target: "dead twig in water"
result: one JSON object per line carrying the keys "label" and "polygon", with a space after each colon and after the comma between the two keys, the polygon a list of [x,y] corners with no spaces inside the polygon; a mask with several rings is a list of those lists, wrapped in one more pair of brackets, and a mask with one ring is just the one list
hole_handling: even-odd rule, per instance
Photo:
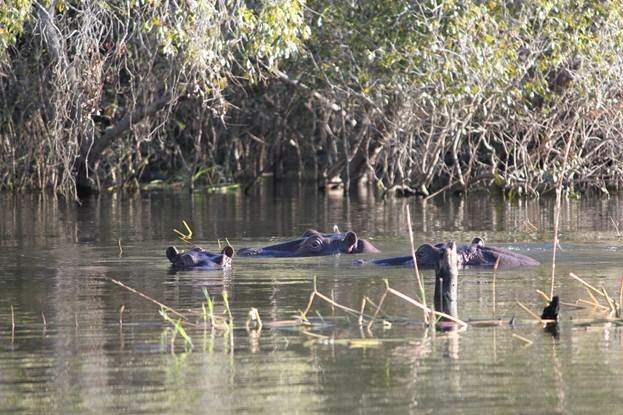
{"label": "dead twig in water", "polygon": [[[378,305],[375,305],[376,308],[375,312],[369,322],[366,329],[370,330],[379,313],[381,313],[381,308],[384,302],[387,295],[387,290],[385,290],[382,295]],[[370,301],[373,305],[375,304]]]}
{"label": "dead twig in water", "polygon": [[602,306],[599,303],[599,302],[596,297],[592,294],[591,290],[587,287],[585,287],[585,289],[590,298],[594,305],[598,306]]}
{"label": "dead twig in water", "polygon": [[191,229],[185,220],[182,220],[182,222],[185,227],[187,231],[187,235],[177,229],[173,229],[175,233],[179,234],[178,235],[178,238],[184,242],[186,242],[190,243],[191,242],[193,233]]}
{"label": "dead twig in water", "polygon": [[558,182],[556,188],[556,198],[554,222],[554,237],[552,253],[552,272],[551,277],[550,298],[554,298],[555,273],[556,251],[559,244],[558,235],[562,188],[567,164],[567,161],[571,145],[574,140],[574,136],[569,136],[565,147],[565,151],[562,164],[562,168],[560,173]]}
{"label": "dead twig in water", "polygon": [[604,286],[603,288],[602,286],[602,292],[610,308],[610,313],[616,315],[617,311],[617,306],[615,301],[611,299]]}
{"label": "dead twig in water", "polygon": [[536,289],[536,292],[542,296],[545,300],[546,302],[550,302],[552,300],[548,297],[549,296],[542,291],[543,290]]}
{"label": "dead twig in water", "polygon": [[120,326],[123,326],[123,314],[125,309],[125,305],[121,305],[119,312],[119,322]]}
{"label": "dead twig in water", "polygon": [[613,216],[609,216],[609,218],[611,221],[614,227],[615,227],[616,233],[617,238],[620,239],[622,235],[621,234],[620,232],[618,223],[614,221],[615,220],[611,217]]}
{"label": "dead twig in water", "polygon": [[340,304],[325,295],[321,293],[317,290],[317,279],[314,275],[313,284],[313,290],[310,296],[308,304],[304,312],[302,312],[302,318],[306,320],[309,312],[313,304],[314,299],[317,297],[325,301],[336,308],[340,309],[346,312],[358,317],[363,316],[369,319],[373,317],[363,313],[346,306]]}
{"label": "dead twig in water", "polygon": [[513,332],[512,337],[522,341],[526,343],[528,346],[533,344],[533,341],[530,340],[522,336],[518,335],[514,333]]}
{"label": "dead twig in water", "polygon": [[493,270],[492,294],[492,302],[493,302],[492,306],[493,310],[492,311],[492,317],[495,321],[496,309],[496,276],[500,261],[500,257],[499,256],[496,260]]}
{"label": "dead twig in water", "polygon": [[604,296],[603,292],[602,292],[581,278],[575,274],[573,273],[569,273],[570,277],[571,277],[575,279],[581,283],[586,287],[596,293],[600,295],[600,296]]}
{"label": "dead twig in water", "polygon": [[542,319],[535,313],[529,309],[529,308],[519,301],[516,301],[517,305],[521,306],[520,307],[534,318],[537,320],[541,321]]}
{"label": "dead twig in water", "polygon": [[462,327],[466,327],[469,325],[467,323],[459,319],[444,313],[431,309],[425,305],[410,297],[390,287],[388,282],[385,278],[386,288],[387,292],[392,294],[412,304],[426,312],[426,313],[434,315],[445,318],[453,322],[458,324]]}
{"label": "dead twig in water", "polygon": [[599,308],[605,311],[609,310],[609,308],[599,304],[589,301],[582,299],[578,299],[577,301],[591,306],[594,308]]}
{"label": "dead twig in water", "polygon": [[[105,276],[101,277],[129,291],[134,293],[151,302],[172,313],[180,317],[187,322],[188,318],[183,314],[172,308],[158,301],[135,289],[115,279]],[[76,322],[77,325],[77,319]]]}
{"label": "dead twig in water", "polygon": [[11,334],[12,338],[14,337],[15,333],[15,321],[14,308],[12,304],[11,305],[10,307],[11,311]]}

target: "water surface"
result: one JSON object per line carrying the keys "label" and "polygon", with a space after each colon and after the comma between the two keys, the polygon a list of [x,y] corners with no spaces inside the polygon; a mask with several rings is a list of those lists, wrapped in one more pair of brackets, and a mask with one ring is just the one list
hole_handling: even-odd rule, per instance
{"label": "water surface", "polygon": [[[564,308],[557,336],[536,325],[519,322],[515,327],[491,327],[444,333],[424,328],[420,312],[397,298],[387,300],[385,312],[403,317],[407,321],[385,329],[376,324],[370,332],[327,304],[317,304],[311,314],[320,324],[309,330],[294,327],[264,328],[259,334],[243,329],[248,309],[256,307],[265,322],[290,319],[306,307],[315,275],[320,291],[357,310],[364,295],[378,301],[387,278],[392,287],[414,296],[418,286],[410,269],[354,265],[352,256],[291,259],[235,258],[232,270],[171,272],[163,251],[170,244],[183,245],[172,232],[186,219],[191,225],[195,244],[216,249],[218,240],[228,239],[235,247],[260,246],[299,235],[308,228],[330,230],[334,224],[368,238],[384,252],[378,256],[405,255],[408,251],[405,205],[411,206],[416,243],[454,240],[467,243],[475,236],[537,258],[542,266],[498,271],[494,286],[492,270],[473,268],[460,272],[460,317],[467,319],[530,319],[516,304],[518,300],[537,312],[545,305],[535,289],[550,290],[553,199],[509,202],[489,194],[471,194],[464,198],[443,196],[427,202],[416,199],[381,199],[367,191],[345,199],[340,193],[320,194],[308,186],[273,187],[269,185],[255,189],[253,195],[188,193],[105,194],[87,200],[79,206],[40,195],[0,195],[0,405],[0,412],[127,413],[204,413],[210,411],[268,413],[344,413],[363,412],[466,413],[614,413],[623,403],[617,392],[623,385],[623,350],[620,326],[610,323],[578,324],[595,313]],[[571,271],[618,297],[623,245],[617,236],[621,213],[621,198],[589,198],[563,203],[561,222],[561,250],[558,257],[556,291],[566,303],[589,297],[583,288],[567,276]],[[157,306],[107,280],[112,277],[180,311],[200,310],[205,286],[216,299],[218,312],[223,310],[221,292],[227,289],[237,328],[232,334],[189,327],[194,349],[186,353],[179,337],[171,353],[169,325],[161,319]],[[423,271],[429,300],[433,293],[432,271]],[[11,305],[14,309],[16,329],[11,333]],[[119,309],[124,306],[123,325],[119,325]],[[530,345],[512,335],[519,335],[534,342]],[[369,337],[383,342],[362,342]]]}

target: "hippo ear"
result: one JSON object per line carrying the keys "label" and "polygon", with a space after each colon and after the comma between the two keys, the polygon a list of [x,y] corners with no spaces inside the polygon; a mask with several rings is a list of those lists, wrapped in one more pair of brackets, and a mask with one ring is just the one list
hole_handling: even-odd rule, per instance
{"label": "hippo ear", "polygon": [[234,251],[232,247],[228,245],[224,247],[221,253],[230,258],[232,258],[234,253]]}
{"label": "hippo ear", "polygon": [[484,247],[485,245],[485,241],[481,238],[477,237],[472,240],[471,245],[475,245],[479,247]]}
{"label": "hippo ear", "polygon": [[347,247],[349,251],[351,248],[356,246],[358,238],[357,237],[356,233],[352,231],[348,231],[350,232],[347,232],[343,240],[344,243],[346,247]]}
{"label": "hippo ear", "polygon": [[174,263],[177,258],[179,254],[179,251],[173,246],[171,246],[166,249],[166,255],[170,262]]}

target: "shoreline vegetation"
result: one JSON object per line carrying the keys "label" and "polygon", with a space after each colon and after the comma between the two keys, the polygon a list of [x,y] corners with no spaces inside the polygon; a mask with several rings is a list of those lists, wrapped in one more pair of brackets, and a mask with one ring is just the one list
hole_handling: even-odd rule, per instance
{"label": "shoreline vegetation", "polygon": [[266,174],[315,180],[320,189],[341,181],[345,192],[361,181],[369,181],[386,193],[431,195],[439,191],[497,187],[512,197],[533,196],[558,189],[569,198],[589,189],[607,193],[623,185],[623,52],[623,5],[613,1],[540,0],[532,2],[508,1],[395,1],[345,2],[288,0],[188,2],[142,0],[83,2],[72,0],[18,0],[0,4],[0,190],[49,189],[75,200],[79,191],[137,187],[147,183],[184,183],[186,187],[238,183],[245,190]]}

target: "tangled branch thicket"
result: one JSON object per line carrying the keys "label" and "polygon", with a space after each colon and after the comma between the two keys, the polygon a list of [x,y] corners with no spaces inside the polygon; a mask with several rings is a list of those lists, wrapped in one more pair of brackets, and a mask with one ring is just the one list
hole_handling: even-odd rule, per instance
{"label": "tangled branch thicket", "polygon": [[[131,186],[155,178],[212,183],[249,181],[269,172],[279,177],[294,173],[317,180],[321,186],[340,178],[346,189],[365,178],[385,190],[428,194],[436,190],[496,186],[515,195],[533,195],[553,189],[562,178],[567,193],[592,188],[608,191],[623,183],[621,87],[623,79],[623,7],[619,2],[558,0],[518,1],[405,1],[340,2],[289,0],[185,2],[51,0],[47,1],[20,0],[0,7],[0,183],[3,188],[49,188],[73,198],[78,187]],[[566,144],[571,144],[567,162],[563,163]]]}

